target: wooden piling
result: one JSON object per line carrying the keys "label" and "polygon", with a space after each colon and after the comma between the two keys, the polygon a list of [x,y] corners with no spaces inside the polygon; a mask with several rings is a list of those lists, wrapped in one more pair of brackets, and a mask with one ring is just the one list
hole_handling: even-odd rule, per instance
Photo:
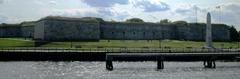
{"label": "wooden piling", "polygon": [[106,69],[109,70],[113,70],[112,57],[110,57],[106,56]]}
{"label": "wooden piling", "polygon": [[205,68],[216,68],[215,60],[207,60],[209,61],[204,61],[204,64],[203,64]]}
{"label": "wooden piling", "polygon": [[207,63],[206,62],[208,61],[203,61],[203,64],[206,69],[207,67]]}
{"label": "wooden piling", "polygon": [[216,68],[216,64],[214,60],[213,63],[213,68]]}
{"label": "wooden piling", "polygon": [[157,61],[157,69],[164,69],[164,65],[163,61]]}
{"label": "wooden piling", "polygon": [[161,58],[157,58],[157,69],[164,69],[163,57],[159,57]]}

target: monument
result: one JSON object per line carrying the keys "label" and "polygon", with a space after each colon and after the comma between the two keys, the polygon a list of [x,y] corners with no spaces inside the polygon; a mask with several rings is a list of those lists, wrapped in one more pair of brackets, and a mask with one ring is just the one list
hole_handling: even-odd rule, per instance
{"label": "monument", "polygon": [[212,29],[211,20],[211,16],[209,12],[207,14],[207,18],[206,31],[205,45],[205,48],[210,48],[208,49],[214,48],[212,44]]}

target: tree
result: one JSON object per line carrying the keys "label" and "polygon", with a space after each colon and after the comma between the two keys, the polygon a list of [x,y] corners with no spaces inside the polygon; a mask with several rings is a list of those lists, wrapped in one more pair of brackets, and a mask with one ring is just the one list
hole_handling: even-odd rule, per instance
{"label": "tree", "polygon": [[142,19],[138,18],[130,18],[132,19],[127,19],[126,22],[135,23],[143,23],[144,21]]}
{"label": "tree", "polygon": [[170,24],[171,22],[171,21],[167,19],[162,19],[164,20],[160,20],[160,24]]}
{"label": "tree", "polygon": [[238,41],[239,40],[239,36],[238,32],[234,26],[231,26],[229,30],[230,32],[230,40],[233,41]]}

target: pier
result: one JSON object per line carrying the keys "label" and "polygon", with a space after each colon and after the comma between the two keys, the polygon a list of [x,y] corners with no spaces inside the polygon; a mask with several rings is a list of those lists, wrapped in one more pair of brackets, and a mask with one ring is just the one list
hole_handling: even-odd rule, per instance
{"label": "pier", "polygon": [[206,68],[216,68],[215,60],[225,60],[233,58],[237,56],[240,56],[240,53],[236,52],[224,52],[214,53],[208,52],[210,53],[107,53],[106,56],[106,69],[111,70],[113,70],[113,61],[118,61],[118,59],[125,59],[120,61],[130,61],[127,59],[131,58],[129,59],[133,58],[144,59],[146,59],[141,61],[157,61],[157,69],[163,69],[164,67],[164,61],[203,61],[203,66]]}

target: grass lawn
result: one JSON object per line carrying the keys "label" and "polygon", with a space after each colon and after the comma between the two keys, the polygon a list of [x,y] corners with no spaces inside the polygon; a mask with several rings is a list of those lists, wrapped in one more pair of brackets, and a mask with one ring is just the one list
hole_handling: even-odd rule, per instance
{"label": "grass lawn", "polygon": [[34,42],[32,40],[21,38],[0,38],[0,47],[33,47],[34,46]]}
{"label": "grass lawn", "polygon": [[[121,47],[128,48],[157,48],[162,47],[179,48],[201,48],[204,46],[204,42],[188,41],[169,40],[161,40],[163,41],[155,40],[148,41],[146,40],[101,40],[98,42],[52,42],[42,45],[41,47],[48,47],[68,48],[73,47],[90,48],[123,48]],[[0,38],[0,47],[33,47],[34,45],[34,41],[32,40],[28,40],[21,38]],[[239,47],[237,42],[214,42],[214,47],[219,48],[237,48]]]}
{"label": "grass lawn", "polygon": [[[144,40],[108,40],[101,40],[98,42],[71,42],[73,43],[69,42],[52,42],[41,46],[44,47],[59,47],[70,48],[71,46],[72,45],[74,47],[91,48],[98,48],[96,47],[105,48],[122,48],[120,47],[129,48],[157,48],[162,47],[179,48],[202,48],[204,46],[204,42],[187,41],[169,40],[161,40],[163,41],[155,40],[150,41]],[[236,42],[214,42],[214,46],[217,48],[238,48],[238,43]]]}

